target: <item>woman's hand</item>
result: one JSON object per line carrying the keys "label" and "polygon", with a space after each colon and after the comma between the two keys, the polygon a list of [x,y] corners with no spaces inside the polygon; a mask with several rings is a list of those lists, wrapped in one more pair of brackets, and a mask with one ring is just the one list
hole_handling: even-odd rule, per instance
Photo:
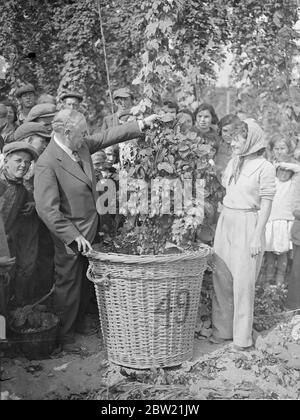
{"label": "woman's hand", "polygon": [[260,237],[257,237],[255,235],[250,244],[250,247],[251,257],[255,257],[259,255],[263,251],[262,246],[262,241]]}

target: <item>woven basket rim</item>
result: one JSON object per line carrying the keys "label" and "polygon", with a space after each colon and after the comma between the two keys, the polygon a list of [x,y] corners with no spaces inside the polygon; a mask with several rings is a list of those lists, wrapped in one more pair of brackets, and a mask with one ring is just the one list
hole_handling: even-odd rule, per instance
{"label": "woven basket rim", "polygon": [[92,260],[104,261],[108,262],[128,264],[138,264],[161,263],[167,263],[178,262],[188,260],[195,260],[201,258],[205,258],[213,254],[213,250],[210,246],[202,244],[197,251],[186,251],[180,254],[169,254],[147,255],[132,255],[128,254],[106,253],[94,250],[89,252],[85,254],[86,257]]}

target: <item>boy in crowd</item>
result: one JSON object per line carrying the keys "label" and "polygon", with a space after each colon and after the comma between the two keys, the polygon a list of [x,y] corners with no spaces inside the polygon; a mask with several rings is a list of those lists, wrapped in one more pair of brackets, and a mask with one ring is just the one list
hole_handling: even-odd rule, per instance
{"label": "boy in crowd", "polygon": [[8,240],[9,249],[11,254],[16,257],[16,271],[14,277],[13,289],[16,306],[22,306],[28,302],[28,297],[30,294],[30,288],[29,277],[24,268],[28,264],[23,259],[22,251],[23,245],[20,240],[19,235],[21,227],[21,216],[27,217],[34,211],[34,204],[29,198],[28,193],[23,184],[24,177],[28,171],[32,161],[37,159],[38,155],[34,147],[24,142],[13,142],[4,146],[4,164],[0,179],[6,188],[3,195],[2,208],[2,214],[5,230]]}

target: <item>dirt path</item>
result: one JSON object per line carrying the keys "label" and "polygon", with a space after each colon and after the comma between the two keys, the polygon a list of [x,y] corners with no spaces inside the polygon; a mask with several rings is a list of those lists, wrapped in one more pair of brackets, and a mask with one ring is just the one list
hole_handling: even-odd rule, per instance
{"label": "dirt path", "polygon": [[2,398],[11,399],[17,398],[33,400],[48,399],[96,399],[100,400],[117,399],[149,400],[160,399],[171,399],[175,400],[186,399],[204,400],[209,399],[300,399],[300,316],[295,316],[279,324],[265,335],[257,338],[256,348],[248,352],[235,351],[231,344],[220,346],[210,344],[207,339],[196,339],[194,343],[194,356],[192,361],[186,362],[179,368],[138,371],[121,368],[108,363],[101,338],[96,336],[89,337],[77,336],[77,345],[81,347],[79,354],[61,354],[48,360],[30,362],[26,359],[18,357],[13,359],[1,358],[1,390]]}
{"label": "dirt path", "polygon": [[[81,350],[80,354],[62,354],[47,360],[37,361],[30,361],[24,358],[19,357],[12,359],[6,358],[2,358],[1,363],[2,374],[1,393],[8,392],[10,397],[14,395],[19,398],[29,400],[54,399],[70,398],[90,393],[96,391],[105,385],[105,377],[108,366],[106,355],[101,337],[94,336],[90,337],[85,337],[77,335],[76,345],[80,346]],[[206,340],[195,340],[194,353],[194,360],[215,350],[218,346],[212,345]]]}

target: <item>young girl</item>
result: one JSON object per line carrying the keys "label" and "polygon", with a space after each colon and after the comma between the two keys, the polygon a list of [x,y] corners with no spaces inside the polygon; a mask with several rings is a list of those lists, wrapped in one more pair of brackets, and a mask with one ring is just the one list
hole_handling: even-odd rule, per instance
{"label": "young girl", "polygon": [[275,283],[279,285],[284,283],[286,275],[288,262],[288,253],[292,248],[292,244],[290,238],[290,234],[294,218],[292,211],[292,203],[294,192],[294,185],[295,173],[299,172],[300,166],[291,162],[291,157],[292,147],[289,141],[284,139],[279,139],[273,145],[273,151],[275,160],[276,176],[276,193],[274,199],[270,216],[266,228],[266,283]]}

